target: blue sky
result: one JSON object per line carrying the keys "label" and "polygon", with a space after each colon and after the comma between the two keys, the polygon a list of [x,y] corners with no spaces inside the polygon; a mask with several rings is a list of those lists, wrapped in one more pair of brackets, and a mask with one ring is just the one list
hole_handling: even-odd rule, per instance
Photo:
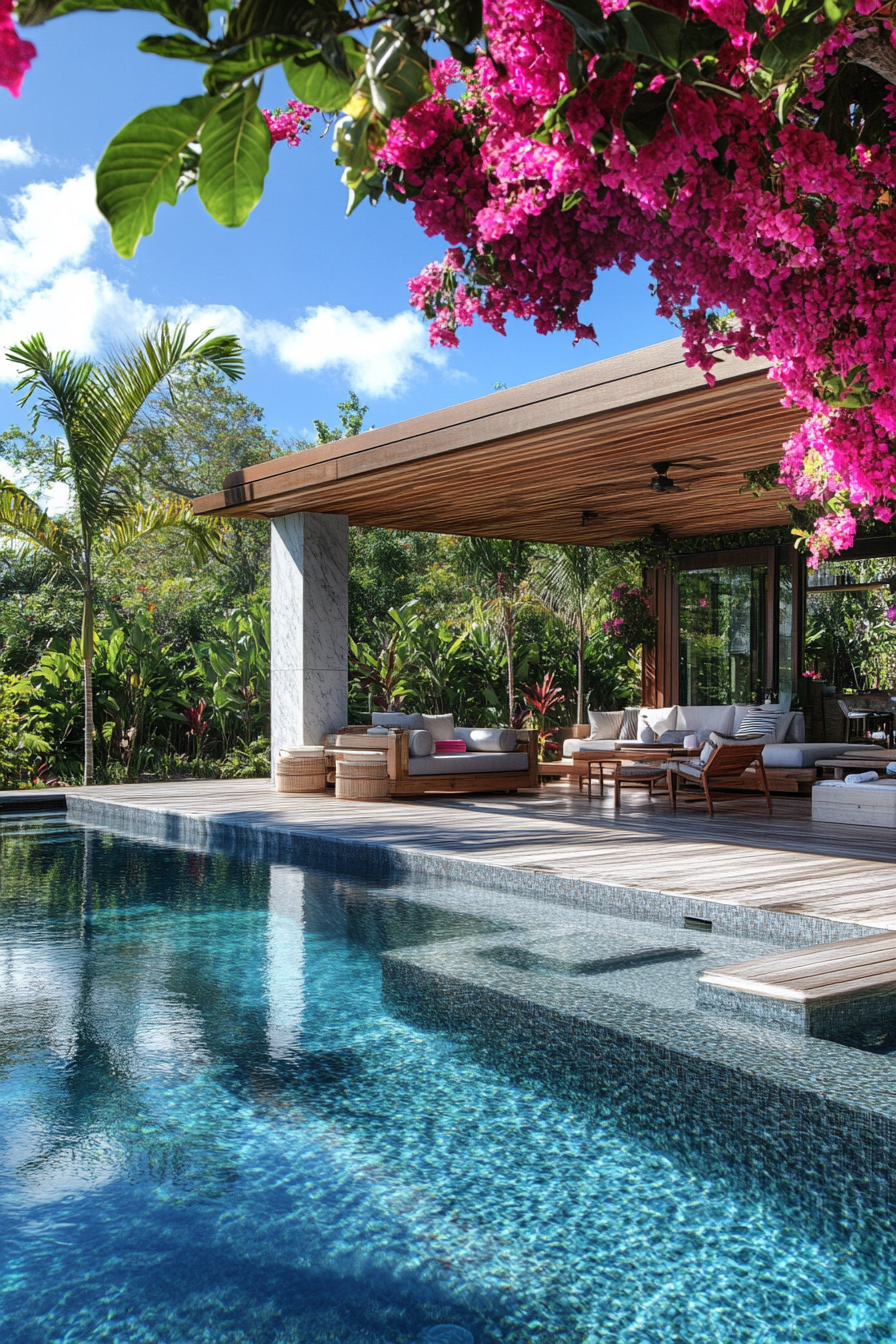
{"label": "blue sky", "polygon": [[[304,436],[316,417],[335,422],[335,404],[353,386],[371,407],[369,421],[381,425],[485,394],[499,381],[511,386],[667,338],[675,331],[655,315],[645,272],[600,276],[587,315],[595,324],[600,344],[573,346],[568,336],[539,337],[529,324],[510,321],[506,339],[480,324],[462,333],[460,351],[432,356],[422,323],[408,309],[406,280],[445,250],[443,240],[426,238],[409,209],[384,200],[374,210],[365,204],[347,221],[344,192],[327,139],[306,138],[298,149],[275,145],[264,198],[242,230],[225,230],[208,219],[192,191],[174,208],[160,207],[154,234],[141,242],[133,261],[118,259],[94,207],[90,173],[110,137],[135,113],[199,91],[200,68],[137,53],[137,40],[166,26],[150,13],[75,14],[28,32],[39,53],[17,101],[0,89],[0,347],[42,328],[52,343],[99,355],[109,341],[127,339],[149,321],[188,312],[243,334],[247,345],[247,374],[241,388],[265,409],[268,426],[286,436]],[[0,366],[0,426],[23,420],[9,393],[9,374]],[[278,71],[265,82],[262,105],[284,104],[290,94]]]}

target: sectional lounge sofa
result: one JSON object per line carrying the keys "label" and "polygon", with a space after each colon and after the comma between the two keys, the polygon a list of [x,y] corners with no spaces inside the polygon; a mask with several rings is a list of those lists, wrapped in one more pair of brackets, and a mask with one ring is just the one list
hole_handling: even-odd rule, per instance
{"label": "sectional lounge sofa", "polygon": [[[690,732],[702,739],[712,731],[731,736],[735,736],[747,712],[757,707],[750,705],[731,705],[687,706],[675,705],[662,708],[640,708],[631,735],[623,738],[621,732],[626,714],[624,710],[592,713],[592,735],[587,738],[567,738],[563,743],[563,757],[568,758],[593,750],[614,749],[616,745],[631,746],[638,742],[648,744],[656,742],[667,732]],[[762,749],[763,762],[767,769],[812,770],[818,759],[839,754],[857,743],[805,742],[805,718],[801,711],[782,711],[778,715],[774,733],[768,734]],[[773,710],[776,706],[763,706]]]}

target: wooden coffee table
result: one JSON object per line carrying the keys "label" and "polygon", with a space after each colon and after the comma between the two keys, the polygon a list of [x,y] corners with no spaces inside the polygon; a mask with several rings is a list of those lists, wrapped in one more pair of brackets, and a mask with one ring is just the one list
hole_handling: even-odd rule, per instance
{"label": "wooden coffee table", "polygon": [[604,797],[604,769],[610,768],[610,777],[614,780],[614,795],[618,802],[619,790],[616,786],[617,766],[629,764],[655,765],[659,767],[671,759],[699,756],[701,748],[696,749],[657,744],[617,747],[613,750],[599,750],[577,753],[578,757],[587,757],[585,775],[589,800],[593,798],[592,789],[596,771],[600,798]]}

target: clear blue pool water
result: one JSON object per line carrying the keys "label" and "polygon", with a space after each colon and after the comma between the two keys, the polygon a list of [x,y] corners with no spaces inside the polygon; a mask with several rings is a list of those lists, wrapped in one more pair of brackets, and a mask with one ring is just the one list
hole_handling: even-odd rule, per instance
{"label": "clear blue pool water", "polygon": [[470,1043],[415,1028],[391,1015],[381,1000],[378,952],[486,928],[465,916],[413,903],[413,886],[361,885],[360,880],[128,842],[55,819],[0,822],[3,921],[0,943],[0,1338],[7,1344],[107,1341],[231,1344],[411,1344],[439,1325],[461,1326],[479,1344],[865,1344],[896,1339],[896,1283],[887,1270],[870,1270],[849,1242],[813,1241],[795,1218],[654,1150],[607,1116],[485,1063]]}

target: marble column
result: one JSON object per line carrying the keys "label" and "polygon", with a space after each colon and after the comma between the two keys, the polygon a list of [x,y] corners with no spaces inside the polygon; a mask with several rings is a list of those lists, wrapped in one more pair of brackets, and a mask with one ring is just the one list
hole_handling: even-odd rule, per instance
{"label": "marble column", "polygon": [[298,513],[271,520],[271,727],[272,767],[282,748],[320,744],[323,734],[347,724],[348,642],[348,521],[345,516],[308,513]]}

